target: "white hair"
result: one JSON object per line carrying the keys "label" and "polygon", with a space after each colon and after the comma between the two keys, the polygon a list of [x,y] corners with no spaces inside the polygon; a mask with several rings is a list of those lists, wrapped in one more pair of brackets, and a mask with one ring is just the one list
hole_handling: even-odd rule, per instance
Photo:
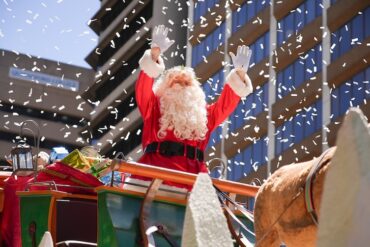
{"label": "white hair", "polygon": [[[166,135],[168,130],[173,130],[175,136],[182,140],[204,140],[208,130],[207,125],[207,116],[205,95],[198,80],[196,79],[194,71],[190,68],[177,66],[167,71],[158,79],[153,88],[154,93],[159,97],[161,118],[160,116],[159,123],[160,128],[158,132],[158,137],[163,139]],[[177,76],[185,78],[191,81],[190,85],[184,87],[178,84],[176,84],[170,87],[171,80]]]}

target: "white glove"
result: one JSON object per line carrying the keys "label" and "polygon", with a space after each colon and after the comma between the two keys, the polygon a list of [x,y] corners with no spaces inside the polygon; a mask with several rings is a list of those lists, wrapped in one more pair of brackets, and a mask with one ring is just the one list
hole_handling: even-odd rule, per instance
{"label": "white glove", "polygon": [[237,52],[236,56],[234,53],[230,52],[229,55],[231,56],[233,64],[236,70],[237,69],[241,69],[245,72],[247,72],[249,65],[252,52],[249,48],[249,47],[244,45],[242,46],[238,46]]}
{"label": "white glove", "polygon": [[155,27],[153,32],[152,35],[152,39],[151,48],[158,47],[160,48],[161,53],[163,53],[175,42],[174,40],[170,40],[167,36],[169,29],[167,28],[163,25],[160,25]]}

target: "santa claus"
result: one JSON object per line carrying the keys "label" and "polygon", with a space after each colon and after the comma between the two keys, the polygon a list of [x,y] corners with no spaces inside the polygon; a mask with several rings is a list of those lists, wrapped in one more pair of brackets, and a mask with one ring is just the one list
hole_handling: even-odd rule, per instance
{"label": "santa claus", "polygon": [[136,85],[136,101],[144,122],[142,142],[144,154],[138,161],[143,163],[192,173],[207,172],[207,168],[204,161],[204,152],[212,131],[228,117],[235,109],[241,97],[245,97],[253,91],[251,81],[246,73],[248,68],[251,52],[247,46],[239,46],[236,55],[230,53],[235,68],[229,74],[226,79],[226,83],[221,94],[215,103],[208,105],[203,91],[192,68],[179,66],[166,70],[161,55],[175,42],[167,37],[168,29],[163,26],[156,26],[153,31],[151,49],[147,50],[139,62],[141,70]]}

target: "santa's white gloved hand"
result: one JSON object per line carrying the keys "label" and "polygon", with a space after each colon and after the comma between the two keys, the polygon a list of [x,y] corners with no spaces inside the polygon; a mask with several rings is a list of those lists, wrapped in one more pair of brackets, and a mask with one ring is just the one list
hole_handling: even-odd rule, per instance
{"label": "santa's white gloved hand", "polygon": [[230,52],[229,55],[231,56],[233,64],[235,69],[240,70],[240,69],[244,71],[245,72],[247,72],[249,65],[252,52],[249,48],[249,47],[244,45],[242,46],[238,46],[236,56],[234,53]]}
{"label": "santa's white gloved hand", "polygon": [[163,25],[160,25],[155,27],[153,32],[152,35],[152,39],[151,48],[157,47],[160,49],[161,53],[163,53],[176,41],[172,40],[171,40],[167,37],[169,29],[167,28]]}

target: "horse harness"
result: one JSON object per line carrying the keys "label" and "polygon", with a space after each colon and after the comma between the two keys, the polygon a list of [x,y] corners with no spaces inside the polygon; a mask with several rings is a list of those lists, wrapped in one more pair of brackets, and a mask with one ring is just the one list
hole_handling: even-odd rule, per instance
{"label": "horse harness", "polygon": [[[316,213],[313,199],[312,188],[313,181],[317,172],[320,170],[324,163],[325,162],[322,162],[327,153],[329,153],[333,148],[333,147],[328,149],[323,153],[321,155],[318,159],[317,163],[312,167],[309,174],[306,179],[306,181],[304,187],[300,187],[297,193],[292,199],[283,211],[277,218],[270,227],[261,238],[260,242],[269,235],[272,230],[273,230],[273,226],[278,223],[280,219],[284,214],[301,194],[304,190],[305,194],[304,199],[306,208],[312,219],[315,224],[318,225],[318,218]],[[258,247],[260,243],[256,243],[256,247]]]}
{"label": "horse harness", "polygon": [[311,168],[309,175],[307,176],[304,188],[305,194],[304,198],[305,200],[305,205],[308,212],[313,221],[317,226],[318,224],[318,217],[316,212],[314,203],[313,198],[313,191],[312,189],[313,181],[317,172],[320,170],[325,162],[323,162],[324,157],[333,149],[333,147],[328,149],[323,153],[322,153],[315,165]]}

